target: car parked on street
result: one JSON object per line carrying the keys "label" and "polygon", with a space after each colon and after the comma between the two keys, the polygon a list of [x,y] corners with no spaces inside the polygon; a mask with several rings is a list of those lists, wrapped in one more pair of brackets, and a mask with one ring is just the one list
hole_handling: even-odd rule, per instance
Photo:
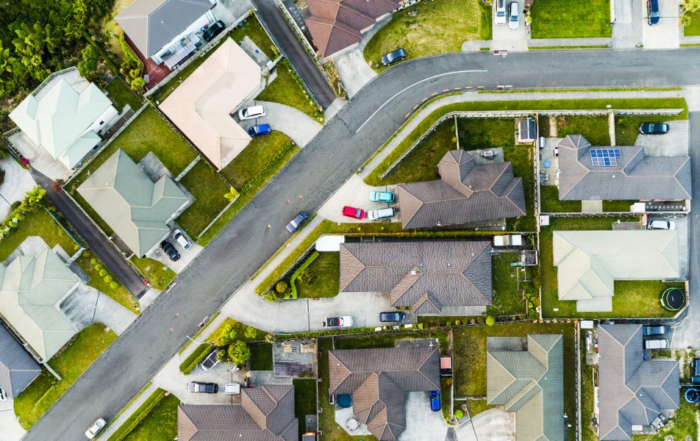
{"label": "car parked on street", "polygon": [[191,243],[184,235],[181,230],[177,229],[176,228],[173,232],[173,237],[177,243],[185,249],[189,249],[191,247]]}
{"label": "car parked on street", "polygon": [[660,19],[659,5],[658,0],[647,0],[647,4],[648,24],[651,26],[658,24]]}
{"label": "car parked on street", "polygon": [[266,110],[264,106],[258,105],[260,106],[253,106],[245,108],[240,110],[238,114],[240,121],[253,119],[266,116]]}
{"label": "car parked on street", "polygon": [[509,16],[508,25],[511,30],[516,30],[519,26],[519,4],[516,0],[508,4]]}
{"label": "car parked on street", "polygon": [[248,128],[248,132],[251,137],[257,137],[267,135],[271,133],[271,128],[269,124],[261,124]]}
{"label": "car parked on street", "polygon": [[379,316],[380,322],[403,322],[407,316],[404,312],[397,311],[393,312],[381,312]]}
{"label": "car parked on street", "polygon": [[434,411],[441,411],[441,407],[440,392],[436,390],[430,392],[430,400],[431,410]]}
{"label": "car parked on street", "polygon": [[496,12],[495,23],[497,25],[502,25],[506,24],[507,19],[506,6],[505,0],[497,0]]}
{"label": "car parked on street", "polygon": [[391,203],[395,202],[395,195],[393,192],[385,191],[372,191],[369,196],[371,202],[387,203]]}
{"label": "car parked on street", "polygon": [[675,230],[676,227],[674,222],[668,219],[651,219],[648,224],[648,229],[653,230]]}
{"label": "car parked on street", "polygon": [[402,48],[393,51],[389,53],[384,55],[381,60],[384,66],[388,66],[393,63],[403,60],[407,55],[406,51]]}
{"label": "car parked on street", "polygon": [[342,316],[340,317],[334,317],[326,318],[323,324],[324,327],[351,327],[353,323],[352,317],[348,316]]}
{"label": "car parked on street", "polygon": [[165,240],[166,241],[161,242],[161,246],[162,250],[166,253],[170,260],[174,262],[180,259],[180,255],[176,249],[174,247],[169,241]]}
{"label": "car parked on street", "polygon": [[286,228],[288,232],[293,233],[295,232],[308,220],[309,216],[306,212],[302,211],[291,221],[287,224]]}
{"label": "car parked on street", "polygon": [[346,217],[349,217],[361,220],[365,218],[366,214],[365,210],[348,206],[344,206],[342,210],[342,215]]}
{"label": "car parked on street", "polygon": [[651,135],[660,135],[669,133],[670,128],[669,124],[663,123],[644,123],[640,125],[639,130],[640,134]]}
{"label": "car parked on street", "polygon": [[387,219],[394,217],[396,212],[394,208],[382,208],[384,209],[373,210],[369,211],[367,215],[368,219],[372,221],[382,220]]}
{"label": "car parked on street", "polygon": [[203,32],[202,36],[205,41],[209,42],[224,30],[226,26],[225,26],[224,22],[220,20],[208,26]]}
{"label": "car parked on street", "polygon": [[91,440],[95,438],[101,431],[106,425],[106,421],[102,418],[98,418],[88,429],[85,434],[86,437]]}
{"label": "car parked on street", "polygon": [[218,386],[216,383],[198,382],[193,381],[188,384],[188,388],[189,392],[194,393],[199,393],[214,394],[218,392]]}

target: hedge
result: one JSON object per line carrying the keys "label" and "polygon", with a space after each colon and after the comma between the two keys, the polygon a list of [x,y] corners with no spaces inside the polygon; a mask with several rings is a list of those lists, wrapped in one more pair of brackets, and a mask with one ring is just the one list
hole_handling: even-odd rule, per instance
{"label": "hedge", "polygon": [[123,423],[107,441],[121,441],[127,438],[130,434],[152,410],[159,405],[166,395],[167,391],[159,388]]}
{"label": "hedge", "polygon": [[319,255],[319,251],[314,251],[312,254],[293,274],[290,282],[292,290],[291,299],[297,299],[297,289],[295,283],[297,277],[306,269],[317,259]]}
{"label": "hedge", "polygon": [[195,369],[197,365],[203,361],[215,348],[209,344],[201,344],[198,348],[194,350],[192,354],[184,360],[180,366],[180,370],[185,376]]}

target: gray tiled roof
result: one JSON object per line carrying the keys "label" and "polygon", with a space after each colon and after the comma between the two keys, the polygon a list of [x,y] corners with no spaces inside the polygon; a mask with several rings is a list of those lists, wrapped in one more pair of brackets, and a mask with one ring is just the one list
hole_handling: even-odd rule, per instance
{"label": "gray tiled roof", "polygon": [[41,369],[35,361],[27,352],[13,337],[8,330],[0,324],[0,386],[6,393],[10,399],[16,396],[20,393],[41,373]]}
{"label": "gray tiled roof", "polygon": [[486,306],[492,303],[492,291],[490,243],[485,241],[465,241],[425,242],[410,242],[346,243],[340,245],[340,292],[389,292],[393,306],[413,306],[416,313],[430,313],[441,310],[443,306]]}
{"label": "gray tiled roof", "polygon": [[427,228],[439,225],[451,225],[524,216],[526,209],[522,180],[514,176],[511,162],[477,164],[471,153],[461,150],[448,151],[438,165],[441,180],[403,184],[398,186],[399,200],[403,228]]}
{"label": "gray tiled roof", "polygon": [[656,359],[643,361],[642,325],[601,325],[598,332],[599,348],[600,440],[632,440],[632,425],[648,425],[664,410],[677,409],[680,405],[678,361]]}
{"label": "gray tiled roof", "polygon": [[607,167],[593,166],[590,154],[591,144],[580,135],[570,135],[559,143],[559,194],[561,200],[679,200],[692,199],[690,158],[688,156],[672,157],[655,157],[645,156],[643,146],[618,146],[612,147],[620,150],[621,156],[616,167]]}
{"label": "gray tiled roof", "polygon": [[440,389],[439,372],[439,351],[436,347],[405,347],[370,349],[337,350],[329,352],[330,382],[329,394],[353,394],[353,411],[356,417],[366,424],[370,432],[381,441],[397,439],[406,428],[405,393],[413,391],[431,391]]}

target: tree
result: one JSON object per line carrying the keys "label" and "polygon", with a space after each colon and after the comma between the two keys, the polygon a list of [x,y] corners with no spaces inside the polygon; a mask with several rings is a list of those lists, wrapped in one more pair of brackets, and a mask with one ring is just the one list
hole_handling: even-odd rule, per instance
{"label": "tree", "polygon": [[17,59],[11,55],[9,48],[4,48],[1,39],[0,41],[0,96],[4,96],[8,92],[14,89],[16,82],[15,73],[14,73],[17,63]]}
{"label": "tree", "polygon": [[495,318],[492,316],[487,316],[486,319],[486,324],[489,326],[493,326],[495,323]]}
{"label": "tree", "polygon": [[137,92],[143,92],[144,87],[145,88],[146,84],[144,79],[140,77],[133,79],[130,84],[131,84],[131,89]]}
{"label": "tree", "polygon": [[700,0],[684,0],[683,5],[683,10],[681,18],[681,24],[684,26],[688,26],[691,22],[692,18],[691,14],[692,14],[700,10]]}
{"label": "tree", "polygon": [[228,351],[228,355],[232,362],[236,364],[242,364],[246,362],[250,357],[251,353],[247,346],[245,342],[239,340],[229,346]]}
{"label": "tree", "polygon": [[83,60],[78,63],[78,69],[81,75],[89,81],[93,81],[97,73],[100,54],[98,50],[92,45],[88,44],[81,52]]}
{"label": "tree", "polygon": [[256,338],[257,334],[257,330],[255,328],[248,326],[245,331],[244,334],[244,336],[248,339],[252,339]]}

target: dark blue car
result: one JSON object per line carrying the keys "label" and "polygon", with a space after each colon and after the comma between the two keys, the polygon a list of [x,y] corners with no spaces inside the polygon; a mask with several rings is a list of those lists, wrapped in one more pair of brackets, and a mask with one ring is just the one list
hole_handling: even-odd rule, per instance
{"label": "dark blue car", "polygon": [[387,66],[393,63],[404,59],[407,55],[406,51],[402,48],[401,48],[387,54],[383,56],[381,60],[383,65]]}
{"label": "dark blue car", "polygon": [[434,411],[441,411],[440,392],[438,391],[431,391],[430,394],[430,398],[431,410]]}
{"label": "dark blue car", "polygon": [[270,134],[271,133],[271,129],[269,125],[270,124],[260,124],[262,125],[258,125],[248,128],[248,132],[251,137],[256,137]]}
{"label": "dark blue car", "polygon": [[658,0],[647,0],[648,21],[649,25],[655,25],[659,23],[660,17]]}

